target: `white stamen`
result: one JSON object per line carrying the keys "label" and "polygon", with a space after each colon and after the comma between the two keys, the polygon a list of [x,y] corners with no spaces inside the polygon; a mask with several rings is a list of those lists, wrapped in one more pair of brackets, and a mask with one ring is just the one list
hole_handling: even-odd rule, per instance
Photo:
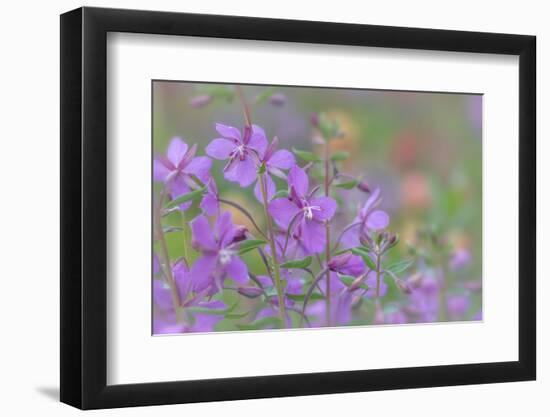
{"label": "white stamen", "polygon": [[307,205],[303,207],[304,215],[308,220],[312,220],[313,216],[313,211],[321,211],[321,207],[319,206],[311,206]]}
{"label": "white stamen", "polygon": [[233,255],[237,253],[236,252],[232,250],[227,249],[223,249],[219,251],[219,260],[222,265],[225,265],[230,262]]}

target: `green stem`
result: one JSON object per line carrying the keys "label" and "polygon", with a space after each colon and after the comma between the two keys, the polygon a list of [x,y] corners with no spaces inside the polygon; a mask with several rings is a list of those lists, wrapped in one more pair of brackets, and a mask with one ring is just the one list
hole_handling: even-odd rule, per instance
{"label": "green stem", "polygon": [[260,184],[264,210],[265,219],[268,233],[268,240],[271,252],[272,267],[274,283],[277,291],[278,300],[280,317],[282,322],[281,325],[286,328],[286,315],[284,297],[280,274],[280,267],[278,262],[274,235],[272,221],[268,211],[268,202],[266,188],[264,178],[264,174],[258,174],[258,180]]}
{"label": "green stem", "polygon": [[188,256],[187,239],[187,225],[185,211],[180,210],[181,216],[182,228],[183,248],[183,256],[186,266],[189,266],[188,260],[189,260]]}
{"label": "green stem", "polygon": [[178,291],[172,271],[168,249],[162,226],[161,213],[162,202],[164,198],[164,192],[162,192],[159,199],[159,204],[156,211],[155,216],[157,236],[160,244],[161,253],[163,260],[164,272],[164,276],[167,277],[169,286],[171,291],[171,296],[176,316],[176,321],[181,321],[181,312],[180,310],[181,302]]}
{"label": "green stem", "polygon": [[375,310],[373,324],[382,324],[376,322],[379,318],[381,309],[380,298],[380,277],[381,257],[380,253],[376,250],[376,280],[375,303]]}
{"label": "green stem", "polygon": [[[330,139],[326,138],[324,161],[324,187],[325,195],[328,197],[330,193],[330,183],[331,181],[329,177],[329,156],[330,158],[329,140]],[[326,322],[327,326],[331,326],[331,295],[330,276],[330,272],[327,268],[326,279]],[[326,242],[325,255],[325,263],[327,267],[331,257],[330,242],[330,225],[328,220],[325,225]]]}

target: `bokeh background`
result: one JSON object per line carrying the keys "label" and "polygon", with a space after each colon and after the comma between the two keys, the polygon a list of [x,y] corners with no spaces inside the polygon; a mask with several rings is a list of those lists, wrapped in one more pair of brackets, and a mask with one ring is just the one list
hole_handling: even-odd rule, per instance
{"label": "bokeh background", "polygon": [[[390,231],[400,234],[400,243],[390,254],[389,262],[415,257],[416,265],[405,273],[405,278],[429,274],[437,269],[446,275],[448,307],[452,313],[445,316],[445,320],[466,320],[481,319],[482,249],[482,96],[474,94],[456,94],[444,93],[243,85],[243,91],[251,107],[253,122],[263,127],[270,140],[274,135],[280,139],[280,148],[295,148],[318,152],[314,128],[311,122],[312,114],[321,112],[339,124],[342,136],[330,143],[334,151],[347,151],[351,156],[343,163],[342,171],[364,179],[371,189],[380,188],[383,200],[380,207],[391,215]],[[232,85],[166,81],[153,81],[153,149],[155,154],[163,154],[171,137],[180,136],[190,144],[198,143],[198,154],[204,155],[204,148],[217,134],[214,128],[216,122],[242,127],[243,115],[239,102],[231,93]],[[262,223],[261,207],[254,198],[251,187],[244,190],[222,178],[223,161],[215,161],[212,170],[221,195],[246,207]],[[341,220],[335,218],[334,229],[345,226],[353,217],[358,205],[364,203],[366,195],[358,189],[338,191],[337,198],[344,209]],[[389,284],[384,306],[388,317],[407,308],[404,295]],[[183,250],[183,237],[178,233],[166,233],[170,257],[177,260]],[[263,266],[254,251],[244,256],[252,272],[263,274]],[[372,314],[367,305],[352,324],[364,324]],[[224,206],[233,213],[234,222],[252,227],[241,213]],[[181,217],[174,213],[165,220],[176,228],[181,226]],[[235,325],[229,320],[222,320],[216,330],[233,330]],[[229,304],[237,297],[234,293],[225,292],[219,296]],[[191,219],[199,210],[194,206],[186,215]],[[415,322],[436,321],[435,319],[406,320]],[[191,260],[198,255],[188,248]],[[458,313],[453,316],[453,298]],[[160,189],[156,183],[155,194]]]}

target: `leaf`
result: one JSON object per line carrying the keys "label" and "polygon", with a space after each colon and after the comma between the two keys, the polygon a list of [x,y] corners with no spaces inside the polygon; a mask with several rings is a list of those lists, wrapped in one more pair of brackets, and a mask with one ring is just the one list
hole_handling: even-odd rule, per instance
{"label": "leaf", "polygon": [[343,161],[349,158],[350,154],[348,152],[344,151],[339,151],[341,152],[336,152],[331,155],[330,159],[335,162],[339,161]]}
{"label": "leaf", "polygon": [[247,312],[237,313],[227,314],[225,318],[228,319],[240,319],[250,314],[252,312],[248,311],[245,311]]}
{"label": "leaf", "polygon": [[273,317],[265,317],[248,324],[237,324],[236,327],[241,330],[254,330],[265,329],[274,325],[276,329],[281,327],[281,319],[278,317],[271,316]]}
{"label": "leaf", "polygon": [[227,314],[231,312],[237,307],[238,303],[235,303],[230,307],[226,309],[213,309],[205,307],[195,306],[186,307],[185,309],[187,312],[203,314],[218,315],[223,315]]}
{"label": "leaf", "polygon": [[250,239],[252,240],[247,240],[240,243],[239,250],[239,255],[246,253],[266,244],[267,242],[263,240],[262,240]]}
{"label": "leaf", "polygon": [[307,151],[299,150],[293,147],[292,150],[299,158],[307,162],[320,162],[322,161],[318,156],[311,152]]}
{"label": "leaf", "polygon": [[255,99],[255,104],[258,105],[262,104],[265,102],[272,96],[275,91],[275,87],[265,88],[260,94],[258,94]]}
{"label": "leaf", "polygon": [[290,261],[284,263],[280,265],[281,268],[290,269],[301,269],[306,268],[310,265],[312,261],[312,257],[308,255],[308,257],[302,259]]}
{"label": "leaf", "polygon": [[[348,287],[350,287],[358,278],[348,275],[344,275],[338,274],[338,277],[342,283],[343,283]],[[363,283],[360,284],[357,288],[369,289],[369,286],[363,282]]]}
{"label": "leaf", "polygon": [[353,253],[362,257],[364,261],[371,270],[376,270],[376,265],[375,263],[370,256],[367,250],[366,250],[361,247],[351,248],[352,253]]}
{"label": "leaf", "polygon": [[[303,301],[305,298],[306,294],[286,294],[286,297],[292,300],[297,301]],[[309,300],[313,301],[324,300],[325,298],[322,294],[316,293],[312,293],[310,297],[309,296]]]}
{"label": "leaf", "polygon": [[273,195],[272,200],[273,200],[277,198],[285,198],[289,196],[288,190],[284,189],[278,191]]}
{"label": "leaf", "polygon": [[180,205],[187,202],[192,201],[202,196],[206,191],[206,186],[201,188],[182,195],[170,201],[165,205],[165,209],[169,209]]}
{"label": "leaf", "polygon": [[403,272],[413,265],[415,260],[411,258],[392,264],[391,266],[384,268],[396,274]]}
{"label": "leaf", "polygon": [[355,188],[359,183],[359,181],[355,180],[350,181],[336,184],[334,186],[338,188],[341,188],[349,190]]}

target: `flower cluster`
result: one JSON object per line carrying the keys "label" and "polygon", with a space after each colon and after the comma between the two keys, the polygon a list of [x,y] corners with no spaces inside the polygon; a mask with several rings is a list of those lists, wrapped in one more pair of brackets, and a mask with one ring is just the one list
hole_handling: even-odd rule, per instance
{"label": "flower cluster", "polygon": [[[317,114],[314,125],[322,139],[323,158],[308,152],[284,149],[276,136],[269,142],[265,130],[247,120],[242,129],[219,123],[215,124],[216,134],[203,150],[178,137],[171,139],[165,155],[156,155],[153,166],[153,176],[159,190],[155,207],[155,234],[153,268],[154,334],[213,331],[223,321],[232,329],[256,329],[393,323],[437,320],[445,302],[445,319],[460,319],[468,308],[468,299],[457,293],[442,298],[443,272],[435,268],[423,268],[417,257],[388,265],[388,255],[399,242],[398,236],[389,230],[390,216],[381,206],[381,191],[354,177],[340,173],[339,158],[332,158],[329,144],[341,135],[339,128]],[[220,178],[254,195],[253,207],[245,207],[217,191]],[[337,202],[338,192],[354,187],[363,197],[363,202],[351,213],[346,204]],[[180,233],[184,247],[180,256],[168,253],[166,242],[168,233]],[[463,268],[470,260],[468,252],[460,251],[449,255],[447,269]],[[398,291],[404,301],[399,304],[383,302],[388,291]],[[181,227],[165,227],[165,219],[181,215]],[[234,223],[235,213],[241,218],[248,219],[248,227]],[[417,271],[406,278],[398,277],[414,265]],[[255,259],[261,268],[249,266],[250,259]],[[315,170],[322,173],[321,178],[311,174]]]}

